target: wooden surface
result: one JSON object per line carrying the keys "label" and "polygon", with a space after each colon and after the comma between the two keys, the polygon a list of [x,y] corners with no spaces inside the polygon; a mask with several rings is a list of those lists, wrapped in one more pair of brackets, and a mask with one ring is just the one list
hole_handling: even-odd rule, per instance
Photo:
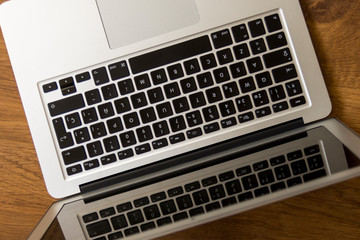
{"label": "wooden surface", "polygon": [[[161,239],[313,239],[360,239],[360,177],[339,184],[240,214],[218,221],[173,234]],[[0,40],[0,76],[1,80],[0,89],[0,239],[8,240],[15,239],[25,239],[54,200],[48,194],[45,188],[33,145],[2,36]],[[360,135],[360,0],[300,0],[315,48],[333,104],[333,111],[331,115],[340,119]]]}

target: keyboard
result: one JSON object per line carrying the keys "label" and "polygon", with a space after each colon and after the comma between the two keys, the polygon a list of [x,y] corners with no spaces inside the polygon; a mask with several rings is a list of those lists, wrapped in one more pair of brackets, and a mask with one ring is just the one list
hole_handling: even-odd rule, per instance
{"label": "keyboard", "polygon": [[147,187],[148,191],[152,190],[152,192],[145,194],[142,189],[137,192],[140,194],[131,199],[103,206],[94,207],[89,205],[92,212],[85,212],[79,213],[78,218],[88,239],[116,239],[131,236],[185,220],[193,219],[201,215],[248,201],[323,177],[327,175],[326,165],[321,144],[317,141],[311,141],[303,148],[299,149],[296,144],[285,146],[286,152],[276,151],[269,156],[269,152],[249,156],[249,158],[233,159],[227,167],[214,165],[210,170],[203,169],[188,176],[182,176],[182,181],[174,180],[177,185],[171,185],[167,183],[156,184]]}
{"label": "keyboard", "polygon": [[69,178],[89,173],[105,167],[114,166],[138,159],[143,159],[157,151],[202,140],[205,147],[207,139],[215,139],[219,134],[292,112],[311,103],[304,92],[304,82],[299,76],[296,63],[285,25],[278,10],[264,14],[207,31],[185,39],[179,43],[125,58],[121,58],[70,74],[60,78],[43,81],[39,85],[39,89],[65,177]]}

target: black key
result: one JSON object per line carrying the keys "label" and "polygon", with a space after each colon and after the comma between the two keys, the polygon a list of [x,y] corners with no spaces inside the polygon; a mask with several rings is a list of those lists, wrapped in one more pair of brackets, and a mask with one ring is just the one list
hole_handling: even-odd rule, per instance
{"label": "black key", "polygon": [[149,199],[147,198],[149,197],[142,197],[144,198],[137,199],[133,201],[135,209],[136,208],[143,206],[144,206],[150,203]]}
{"label": "black key", "polygon": [[138,227],[134,227],[124,230],[124,233],[126,237],[139,233],[141,232],[139,231]]}
{"label": "black key", "polygon": [[190,195],[186,195],[176,198],[176,202],[179,209],[179,210],[183,210],[189,208],[191,208],[193,205]]}
{"label": "black key", "polygon": [[83,216],[82,218],[84,222],[84,223],[88,223],[99,219],[98,215],[95,211],[94,213],[91,213]]}
{"label": "black key", "polygon": [[252,95],[254,102],[255,106],[257,107],[262,106],[269,103],[269,100],[267,94],[265,90],[261,91],[260,91],[252,94]]}
{"label": "black key", "polygon": [[229,49],[225,49],[217,52],[217,57],[220,64],[221,65],[227,64],[234,61],[234,59],[230,49],[228,48]]}
{"label": "black key", "polygon": [[240,182],[237,178],[236,180],[231,181],[226,183],[225,185],[228,195],[232,195],[235,194],[240,193],[242,190]]}
{"label": "black key", "polygon": [[174,108],[176,113],[179,113],[187,111],[190,109],[188,101],[186,97],[183,97],[176,99],[172,101]]}
{"label": "black key", "polygon": [[210,186],[216,184],[218,182],[216,176],[214,176],[204,179],[201,181],[204,188],[205,187]]}
{"label": "black key", "polygon": [[218,123],[216,121],[215,123],[209,124],[204,126],[204,132],[207,134],[220,130],[220,127]]}
{"label": "black key", "polygon": [[274,49],[287,45],[287,42],[285,34],[282,32],[280,32],[267,37],[267,41],[268,45],[271,50]]}
{"label": "black key", "polygon": [[192,59],[184,62],[184,67],[187,75],[190,75],[196,73],[200,71],[200,67],[199,63],[197,59]]}
{"label": "black key", "polygon": [[114,110],[112,106],[111,102],[109,102],[98,106],[98,109],[101,119],[104,119],[115,115]]}
{"label": "black key", "polygon": [[266,53],[263,57],[265,65],[267,68],[271,68],[275,66],[279,65],[292,61],[292,57],[289,48],[285,48],[285,49],[280,50],[267,54]]}
{"label": "black key", "polygon": [[320,170],[306,174],[303,176],[304,182],[312,181],[313,180],[323,177],[327,175],[325,170],[323,169]]}
{"label": "black key", "polygon": [[111,84],[106,86],[105,86],[101,88],[101,89],[103,96],[104,99],[107,100],[114,98],[118,96],[117,90],[115,84]]}
{"label": "black key", "polygon": [[90,126],[90,131],[91,129],[92,136],[94,139],[102,137],[106,135],[107,135],[106,129],[104,123],[101,122]]}
{"label": "black key", "polygon": [[126,149],[128,150],[124,150],[119,152],[118,153],[119,160],[124,160],[133,156],[134,156],[134,153],[132,149]]}
{"label": "black key", "polygon": [[131,67],[133,74],[135,74],[151,69],[155,68],[184,59],[211,51],[212,49],[210,41],[208,36],[203,36],[194,39],[171,46],[148,53],[138,56],[129,59],[129,63]]}
{"label": "black key", "polygon": [[220,204],[218,203],[220,202],[213,202],[215,203],[211,203],[205,206],[207,212],[210,212],[221,208]]}
{"label": "black key", "polygon": [[281,155],[270,159],[270,162],[271,166],[275,166],[286,162],[285,156]]}
{"label": "black key", "polygon": [[77,74],[75,77],[75,78],[78,83],[83,82],[89,80],[90,80],[90,76],[89,72],[83,72],[85,73]]}
{"label": "black key", "polygon": [[101,98],[100,93],[98,89],[95,89],[87,92],[85,92],[85,95],[87,102],[88,105],[91,105],[101,102]]}
{"label": "black key", "polygon": [[167,217],[157,220],[157,223],[158,227],[165,226],[163,225],[171,224],[172,222],[171,218],[170,217]]}
{"label": "black key", "polygon": [[108,67],[110,74],[112,80],[117,80],[126,77],[130,75],[128,67],[126,61],[121,61],[116,63],[115,63],[108,66]]}
{"label": "black key", "polygon": [[173,135],[169,137],[170,142],[171,144],[175,144],[180,142],[185,141],[185,135],[182,133],[178,133],[180,134]]}
{"label": "black key", "polygon": [[200,184],[197,180],[196,182],[194,182],[187,184],[183,187],[185,187],[185,190],[186,192],[190,192],[195,190],[200,189]]}
{"label": "black key", "polygon": [[156,228],[156,226],[154,222],[151,222],[143,224],[140,226],[142,232],[143,232]]}
{"label": "black key", "polygon": [[175,132],[180,131],[185,129],[186,127],[185,121],[183,116],[179,116],[172,118],[169,120],[170,124],[170,125],[172,132]]}
{"label": "black key", "polygon": [[85,126],[85,128],[78,129],[74,131],[74,135],[75,137],[76,143],[81,144],[79,143],[83,143],[90,140],[90,135],[88,130]]}
{"label": "black key", "polygon": [[233,171],[229,171],[224,173],[223,173],[219,175],[219,179],[221,182],[229,180],[235,177],[234,173]]}
{"label": "black key", "polygon": [[85,124],[93,122],[98,120],[97,114],[95,108],[91,108],[81,111],[81,116],[82,114],[83,121]]}
{"label": "black key", "polygon": [[120,149],[120,144],[119,144],[117,136],[111,136],[113,137],[105,138],[103,141],[105,148],[106,152],[110,152]]}
{"label": "black key", "polygon": [[265,169],[269,167],[269,165],[267,161],[265,161],[267,160],[263,161],[253,164],[253,167],[254,171],[257,171]]}
{"label": "black key", "polygon": [[148,74],[144,74],[142,75],[141,75],[134,77],[135,84],[138,90],[142,90],[151,86],[150,80]]}
{"label": "black key", "polygon": [[288,165],[286,164],[287,165],[283,165],[275,168],[275,173],[277,180],[282,180],[290,177],[291,175],[290,170]]}
{"label": "black key", "polygon": [[252,36],[254,38],[261,35],[265,34],[265,30],[263,22],[261,19],[257,19],[257,20],[252,21],[248,23],[249,28]]}
{"label": "black key", "polygon": [[119,90],[121,95],[125,95],[131,93],[135,91],[134,88],[133,84],[132,79],[127,79],[125,80],[119,81],[118,84]]}
{"label": "black key", "polygon": [[276,192],[283,189],[286,189],[286,186],[284,182],[280,182],[278,183],[272,184],[270,187],[272,192]]}
{"label": "black key", "polygon": [[286,88],[288,95],[289,96],[291,97],[302,93],[303,92],[299,81],[297,80],[290,82],[285,84],[285,88]]}
{"label": "black key", "polygon": [[136,144],[136,141],[135,136],[133,131],[128,131],[130,132],[127,132],[120,134],[120,138],[122,146],[125,147],[126,147]]}
{"label": "black key", "polygon": [[275,113],[286,110],[289,108],[288,104],[285,100],[284,102],[281,102],[277,104],[273,105],[273,110]]}
{"label": "black key", "polygon": [[126,96],[125,98],[123,98],[119,99],[114,102],[117,113],[120,114],[131,110],[131,108],[129,100]]}
{"label": "black key", "polygon": [[246,93],[252,91],[256,89],[255,83],[253,79],[253,77],[249,77],[239,80],[239,83],[242,93]]}
{"label": "black key", "polygon": [[203,92],[199,92],[197,93],[191,94],[189,97],[192,108],[196,108],[206,105],[206,102]]}
{"label": "black key", "polygon": [[85,107],[85,105],[82,94],[79,94],[69,97],[56,101],[52,102],[48,104],[48,108],[51,116],[53,117],[61,114],[69,112]]}
{"label": "black key", "polygon": [[230,32],[228,29],[224,29],[224,30],[219,31],[211,34],[211,38],[213,42],[214,46],[216,49],[224,47],[232,44],[232,40]]}
{"label": "black key", "polygon": [[155,123],[152,125],[153,127],[154,132],[156,137],[159,137],[169,134],[169,129],[168,125],[166,121],[160,121],[162,122]]}
{"label": "black key", "polygon": [[148,96],[150,103],[156,103],[161,101],[164,100],[164,96],[161,88],[160,87],[156,87],[158,88],[151,89],[147,91]]}
{"label": "black key", "polygon": [[170,102],[165,102],[163,103],[156,106],[156,107],[159,118],[165,118],[170,116],[173,115],[173,110],[172,110]]}
{"label": "black key", "polygon": [[298,151],[294,151],[287,154],[287,157],[289,161],[295,160],[303,157],[302,151],[300,150],[296,150]]}
{"label": "black key", "polygon": [[271,183],[275,181],[273,173],[271,169],[258,173],[259,181],[261,185],[265,185]]}
{"label": "black key", "polygon": [[198,137],[203,135],[202,130],[201,128],[195,128],[197,129],[193,129],[186,132],[188,139],[190,139]]}
{"label": "black key", "polygon": [[254,58],[253,58],[246,61],[248,68],[249,72],[252,73],[257,72],[263,70],[263,66],[260,58],[258,57]]}
{"label": "black key", "polygon": [[290,103],[291,107],[297,107],[305,104],[306,102],[305,98],[302,96],[300,97],[298,97],[290,100]]}
{"label": "black key", "polygon": [[145,124],[156,120],[155,109],[154,111],[153,107],[149,107],[151,108],[148,108],[140,110],[140,116],[143,123]]}
{"label": "black key", "polygon": [[109,232],[111,231],[111,228],[109,223],[108,220],[105,220],[98,222],[87,225],[86,224],[86,228],[90,237],[92,238]]}
{"label": "black key", "polygon": [[261,37],[260,39],[254,40],[250,42],[250,45],[253,55],[259,54],[265,52],[267,49],[264,41]]}
{"label": "black key", "polygon": [[151,205],[153,206],[146,207],[143,209],[145,216],[147,220],[150,220],[160,217],[160,213],[157,205]]}
{"label": "black key", "polygon": [[115,154],[110,154],[112,155],[105,156],[100,158],[100,160],[103,166],[104,165],[110,164],[116,162],[117,159],[116,158]]}
{"label": "black key", "polygon": [[224,68],[220,68],[213,71],[214,77],[216,82],[219,83],[220,83],[230,80],[230,77],[227,67],[222,67]]}
{"label": "black key", "polygon": [[222,128],[225,128],[223,129],[227,128],[237,125],[237,122],[235,117],[233,117],[231,118],[225,119],[221,121],[221,124]]}
{"label": "black key", "polygon": [[255,196],[258,197],[266,195],[270,193],[269,188],[267,187],[262,187],[264,188],[256,189],[254,192]]}
{"label": "black key", "polygon": [[152,202],[156,202],[166,199],[166,195],[165,192],[159,192],[161,193],[157,193],[150,196]]}
{"label": "black key", "polygon": [[136,112],[132,112],[132,113],[127,114],[123,116],[124,123],[127,129],[131,128],[135,127],[141,124],[140,123],[138,116]]}
{"label": "black key", "polygon": [[309,147],[308,147],[304,149],[304,152],[306,156],[307,156],[320,152],[320,150],[319,145],[314,145]]}
{"label": "black key", "polygon": [[121,122],[121,119],[118,117],[111,119],[107,121],[107,125],[109,130],[109,133],[115,133],[123,130],[123,126]]}
{"label": "black key", "polygon": [[58,118],[53,120],[53,124],[58,142],[61,149],[69,147],[73,145],[74,145],[73,139],[71,133],[66,131],[62,118]]}
{"label": "black key", "polygon": [[239,42],[244,41],[249,39],[249,36],[246,25],[244,24],[243,24],[236,26],[232,27],[233,37],[234,35],[235,42]]}
{"label": "black key", "polygon": [[157,85],[163,83],[167,81],[167,77],[164,69],[158,69],[160,70],[152,71],[151,74],[151,78],[154,85]]}
{"label": "black key", "polygon": [[[65,116],[65,121],[68,129],[74,128],[80,126],[81,124],[81,122],[79,114],[76,112]],[[56,129],[55,130],[56,132]]]}
{"label": "black key", "polygon": [[296,186],[297,185],[302,184],[302,181],[300,177],[297,177],[287,180],[287,183],[288,187]]}
{"label": "black key", "polygon": [[130,202],[125,202],[127,203],[120,204],[116,206],[117,210],[119,213],[127,211],[132,209],[132,206]]}
{"label": "black key", "polygon": [[209,198],[208,194],[206,190],[203,190],[195,192],[192,194],[194,201],[194,203],[197,205],[199,205],[209,202],[210,199]]}
{"label": "black key", "polygon": [[145,144],[135,147],[135,150],[136,154],[141,155],[139,154],[143,154],[147,152],[151,151],[151,149],[150,144],[146,143],[148,144]]}
{"label": "black key", "polygon": [[200,60],[203,70],[207,70],[213,68],[217,66],[216,60],[214,54],[210,53],[212,54],[210,54],[200,57]]}
{"label": "black key", "polygon": [[211,106],[209,107],[203,108],[202,110],[205,121],[208,122],[215,120],[219,118],[219,114],[216,106]]}
{"label": "black key", "polygon": [[172,80],[180,78],[184,76],[184,73],[182,68],[180,64],[174,64],[176,65],[169,66],[167,69],[170,79]]}
{"label": "black key", "polygon": [[86,145],[88,152],[90,157],[95,157],[99,155],[103,154],[103,150],[101,144],[101,142],[99,141],[95,141],[97,142],[90,143]]}
{"label": "black key", "polygon": [[111,216],[115,214],[115,209],[113,207],[109,207],[111,208],[104,209],[100,211],[100,216],[103,218]]}
{"label": "black key", "polygon": [[219,106],[222,117],[226,117],[232,115],[236,113],[235,106],[232,100],[228,100],[230,101],[223,102],[219,104]]}
{"label": "black key", "polygon": [[307,169],[306,164],[304,160],[300,160],[292,163],[291,164],[292,171],[294,175],[297,175],[307,172]]}
{"label": "black key", "polygon": [[272,71],[272,72],[275,82],[279,83],[293,78],[297,77],[298,75],[295,68],[294,64],[290,64],[283,67],[277,68],[273,70]]}
{"label": "black key", "polygon": [[237,202],[236,198],[235,197],[231,197],[226,199],[225,199],[221,201],[221,202],[224,208],[225,207],[230,206],[236,204]]}
{"label": "black key", "polygon": [[174,197],[180,195],[184,193],[184,191],[182,187],[174,187],[176,188],[169,189],[167,192],[169,196],[170,197]]}
{"label": "black key", "polygon": [[249,57],[250,55],[249,49],[247,44],[245,43],[238,45],[234,47],[233,48],[233,49],[235,56],[236,59],[239,60]]}
{"label": "black key", "polygon": [[163,215],[166,215],[176,212],[176,207],[174,201],[175,200],[167,200],[169,201],[161,202],[160,204],[160,208],[162,212]]}
{"label": "black key", "polygon": [[183,213],[180,213],[173,215],[173,219],[175,223],[176,222],[187,219],[188,218],[188,214],[185,212],[181,212]]}
{"label": "black key", "polygon": [[253,195],[252,192],[248,192],[238,195],[238,201],[241,202],[253,199]]}
{"label": "black key", "polygon": [[[115,240],[120,239],[124,237],[122,233],[123,232],[118,232],[108,235],[108,239],[111,240]],[[105,236],[104,238],[101,240],[105,240]]]}
{"label": "black key", "polygon": [[282,27],[279,15],[278,14],[275,14],[265,17],[265,22],[269,32],[273,32],[282,29]]}
{"label": "black key", "polygon": [[249,121],[254,120],[254,114],[251,112],[247,112],[249,113],[242,114],[238,116],[238,119],[240,123],[244,123]]}
{"label": "black key", "polygon": [[187,78],[180,81],[180,83],[182,90],[184,94],[192,92],[197,90],[197,85],[196,87],[195,79],[192,77],[188,78]]}
{"label": "black key", "polygon": [[200,111],[193,111],[195,112],[187,113],[186,116],[187,122],[189,126],[189,127],[193,127],[199,125],[203,123],[203,121],[201,117]]}
{"label": "black key", "polygon": [[271,110],[270,107],[263,107],[265,108],[257,109],[255,112],[256,117],[259,118],[267,116],[271,114]]}
{"label": "black key", "polygon": [[230,65],[230,70],[232,74],[233,79],[234,78],[238,78],[246,75],[247,73],[245,66],[243,62],[240,62]]}
{"label": "black key", "polygon": [[253,107],[252,104],[250,97],[247,95],[236,99],[235,101],[239,112],[241,112],[251,109]]}
{"label": "black key", "polygon": [[271,100],[274,102],[281,100],[285,98],[286,98],[285,92],[284,91],[283,86],[279,85],[280,86],[273,87],[269,89],[269,92]]}
{"label": "black key", "polygon": [[307,160],[308,164],[310,170],[313,170],[318,169],[323,167],[324,165],[322,158],[323,157],[319,154],[308,158]]}
{"label": "black key", "polygon": [[64,96],[76,92],[76,89],[73,78],[72,77],[68,77],[68,78],[60,80],[59,83],[62,93]]}
{"label": "black key", "polygon": [[100,85],[109,82],[109,80],[107,72],[105,67],[103,67],[96,69],[92,70],[92,74],[95,84],[96,85]]}
{"label": "black key", "polygon": [[205,88],[213,85],[214,83],[212,77],[212,75],[208,72],[205,73],[197,75],[197,81],[200,88]]}
{"label": "black key", "polygon": [[197,207],[199,208],[191,209],[189,212],[190,217],[194,217],[205,213],[203,207]]}
{"label": "black key", "polygon": [[241,179],[244,189],[247,190],[258,187],[258,184],[257,180],[256,175],[253,174],[253,175],[246,176]]}
{"label": "black key", "polygon": [[56,82],[53,82],[46,84],[42,86],[43,88],[44,93],[46,93],[57,90],[58,88],[57,84]]}
{"label": "black key", "polygon": [[87,159],[87,154],[86,156],[85,150],[83,146],[79,146],[62,152],[62,155],[65,165],[67,165],[81,161]]}
{"label": "black key", "polygon": [[213,87],[215,88],[207,89],[206,92],[207,99],[209,103],[213,103],[219,101],[221,101],[223,98],[221,91],[219,87]]}
{"label": "black key", "polygon": [[236,169],[236,175],[239,176],[243,176],[252,172],[252,171],[250,166],[246,166],[241,168]]}
{"label": "black key", "polygon": [[92,160],[84,163],[83,166],[84,164],[84,169],[87,170],[89,170],[99,167],[99,163],[97,159],[93,160]]}
{"label": "black key", "polygon": [[255,77],[257,82],[258,87],[261,88],[267,87],[268,86],[273,84],[272,79],[269,72],[264,72],[259,74],[258,73]]}
{"label": "black key", "polygon": [[135,94],[131,96],[131,99],[133,107],[134,108],[136,109],[139,108],[146,106],[148,104],[147,101],[145,94],[146,93],[141,92],[136,94]]}
{"label": "black key", "polygon": [[231,82],[226,84],[225,84],[222,86],[224,94],[226,98],[231,98],[236,96],[239,95],[239,90],[237,85],[236,82]]}
{"label": "black key", "polygon": [[129,221],[131,225],[134,225],[140,223],[144,221],[144,218],[142,214],[141,210],[137,210],[127,213],[127,216]]}

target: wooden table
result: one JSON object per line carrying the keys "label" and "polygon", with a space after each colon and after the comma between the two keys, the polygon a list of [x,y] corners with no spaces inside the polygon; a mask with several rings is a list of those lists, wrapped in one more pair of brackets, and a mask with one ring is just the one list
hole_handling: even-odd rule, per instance
{"label": "wooden table", "polygon": [[[313,239],[360,239],[360,177],[339,184],[240,214],[231,217],[167,236],[161,239]],[[29,234],[54,200],[47,194],[37,159],[4,43],[2,36],[0,42],[0,75],[1,79],[0,90],[0,239],[8,240],[15,239],[25,239]],[[305,16],[333,104],[332,116],[339,118],[360,135],[360,0],[301,0]]]}

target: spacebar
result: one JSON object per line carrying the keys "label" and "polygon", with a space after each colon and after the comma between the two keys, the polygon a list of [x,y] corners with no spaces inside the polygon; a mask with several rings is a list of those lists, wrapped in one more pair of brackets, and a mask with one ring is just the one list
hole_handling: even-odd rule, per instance
{"label": "spacebar", "polygon": [[133,74],[135,74],[155,68],[171,63],[204,53],[212,50],[211,44],[208,36],[204,36],[184,42],[161,49],[135,57],[129,59],[130,66]]}

